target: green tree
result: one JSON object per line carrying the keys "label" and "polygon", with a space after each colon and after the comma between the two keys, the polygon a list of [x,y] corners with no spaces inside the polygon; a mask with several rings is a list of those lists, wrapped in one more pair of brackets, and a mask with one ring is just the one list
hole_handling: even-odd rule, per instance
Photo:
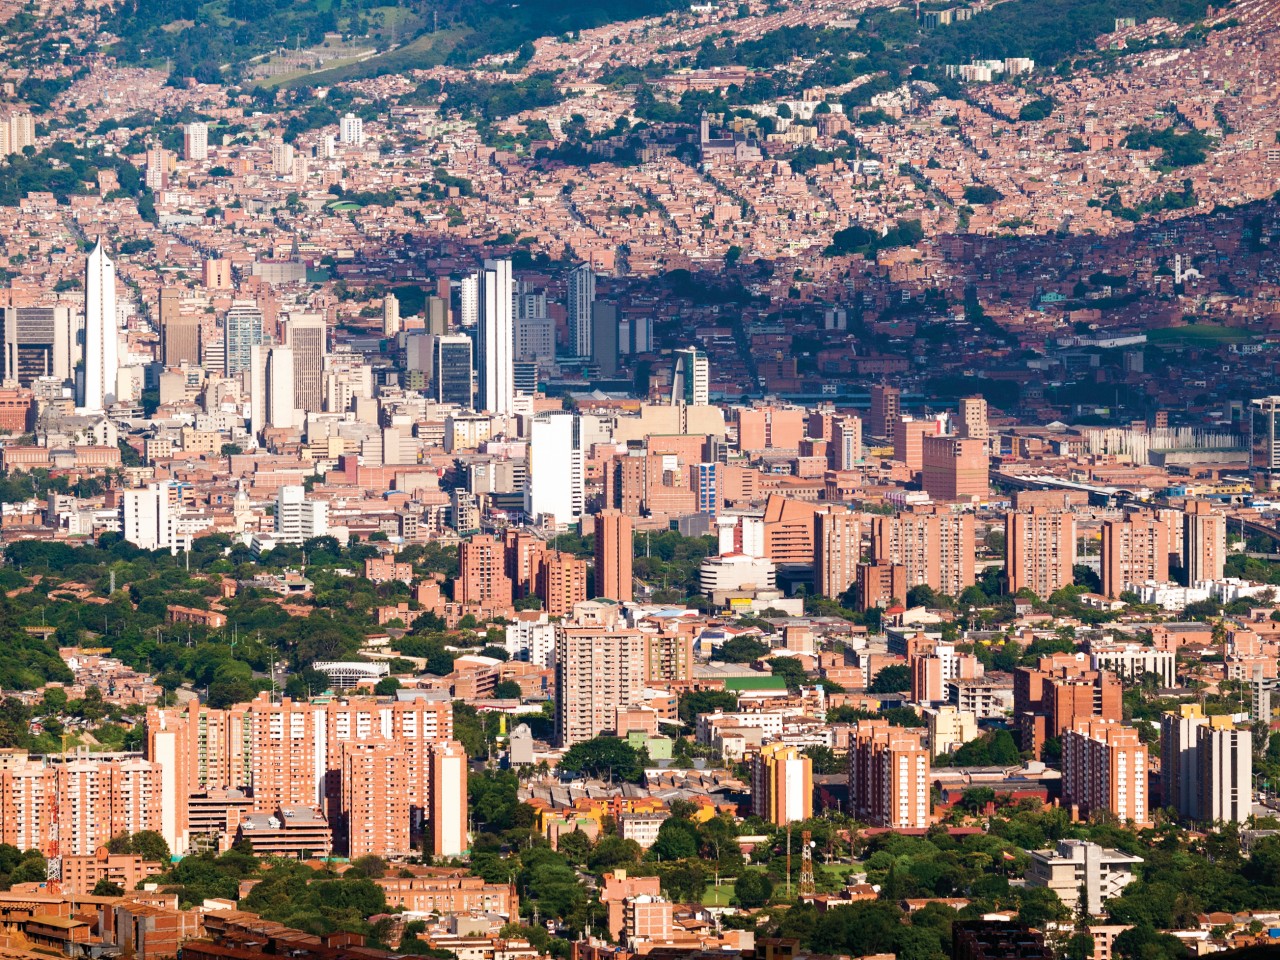
{"label": "green tree", "polygon": [[881,668],[872,681],[868,689],[870,693],[894,693],[909,690],[911,681],[910,670],[906,665],[893,664]]}
{"label": "green tree", "polygon": [[767,874],[759,870],[745,870],[738,877],[735,882],[734,894],[740,906],[747,909],[752,909],[765,906],[773,896],[773,885]]}
{"label": "green tree", "polygon": [[641,754],[624,741],[615,737],[603,736],[571,746],[560,762],[560,770],[572,774],[624,782],[639,783],[643,776],[643,770]]}

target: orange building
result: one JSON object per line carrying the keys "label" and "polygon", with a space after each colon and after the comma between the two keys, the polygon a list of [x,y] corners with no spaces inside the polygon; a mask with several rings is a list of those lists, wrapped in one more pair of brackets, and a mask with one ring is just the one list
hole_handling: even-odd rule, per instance
{"label": "orange building", "polygon": [[938,435],[939,423],[935,420],[899,420],[894,435],[894,459],[904,463],[912,474],[920,473],[923,468],[923,450],[924,438]]}
{"label": "orange building", "polygon": [[1210,580],[1223,578],[1226,553],[1226,518],[1206,501],[1194,500],[1185,504],[1183,531],[1184,566],[1189,584]]}
{"label": "orange building", "polygon": [[897,426],[901,416],[901,392],[898,388],[883,384],[873,384],[870,389],[870,408],[867,429],[873,437],[886,439],[891,442],[895,439]]}
{"label": "orange building", "polygon": [[782,825],[809,819],[813,812],[813,783],[812,760],[793,745],[774,743],[763,747],[752,757],[751,768],[753,813],[775,825]]}
{"label": "orange building", "polygon": [[1139,826],[1149,825],[1148,780],[1148,752],[1134,728],[1125,726],[1117,719],[1100,719],[1080,720],[1062,735],[1062,781],[1064,802],[1077,807],[1083,816],[1095,811],[1110,811],[1122,821],[1130,821]]}
{"label": "orange building", "polygon": [[1085,655],[1056,654],[1041,658],[1036,667],[1018,667],[1014,673],[1014,718],[1019,728],[1022,749],[1031,751],[1039,758],[1045,739],[1059,737],[1084,719],[1097,718],[1119,721],[1122,715],[1121,684],[1114,674],[1093,670]]}
{"label": "orange building", "polygon": [[513,597],[521,598],[535,594],[537,573],[547,549],[546,544],[542,539],[527,531],[508,529],[505,535],[504,543],[505,573],[512,583]]}
{"label": "orange building", "polygon": [[543,558],[539,570],[537,581],[537,594],[549,616],[565,617],[572,614],[574,605],[587,599],[587,562],[571,555],[556,552]]}
{"label": "orange building", "polygon": [[610,599],[621,603],[633,600],[633,524],[631,519],[620,510],[606,509],[595,516],[595,597]]}
{"label": "orange building", "polygon": [[816,504],[772,494],[766,500],[763,522],[765,556],[775,563],[790,563],[809,564],[814,561],[814,552],[816,517],[819,508]]}
{"label": "orange building", "polygon": [[1009,594],[1027,587],[1040,598],[1047,598],[1055,591],[1073,583],[1076,548],[1076,527],[1074,515],[1068,512],[1054,511],[1044,507],[1033,507],[1028,511],[1011,512],[1006,515],[1006,568]]}
{"label": "orange building", "polygon": [[985,440],[948,436],[925,436],[922,441],[922,487],[933,499],[941,501],[968,500],[972,498],[985,499],[989,492],[989,461]]}
{"label": "orange building", "polygon": [[857,579],[857,567],[861,557],[862,529],[860,516],[842,507],[833,506],[816,514],[814,563],[815,569],[815,588],[821,595],[831,598],[840,598]]}
{"label": "orange building", "polygon": [[345,837],[345,848],[350,859],[367,855],[388,856],[409,856],[415,853],[411,827],[412,821],[409,758],[400,744],[380,739],[343,742],[340,749],[341,773],[341,799],[338,832]]}
{"label": "orange building", "polygon": [[924,508],[889,516],[873,516],[871,526],[871,559],[877,563],[899,564],[905,567],[907,587],[926,584],[935,590],[953,597],[975,583],[975,547],[974,519],[971,514],[955,514],[940,508]]}
{"label": "orange building", "polygon": [[506,559],[503,545],[490,535],[476,535],[459,546],[459,574],[455,584],[455,600],[464,604],[480,604],[505,606],[512,604],[512,582],[506,571]]}
{"label": "orange building", "polygon": [[848,781],[850,814],[872,825],[901,829],[908,828],[924,829],[928,827],[931,813],[930,755],[923,743],[921,730],[891,726],[886,719],[858,720],[851,733],[848,757]]}
{"label": "orange building", "polygon": [[1116,598],[1132,584],[1141,584],[1148,580],[1163,582],[1169,580],[1169,533],[1167,525],[1154,513],[1127,513],[1122,520],[1105,520],[1102,525],[1101,568],[1102,591],[1107,597]]}
{"label": "orange building", "polygon": [[647,679],[647,658],[646,637],[636,630],[617,630],[604,627],[562,626],[557,629],[556,646],[556,731],[559,744],[565,746],[588,740],[615,728],[618,709],[640,704]]}
{"label": "orange building", "polygon": [[905,565],[883,561],[877,561],[867,564],[858,564],[857,575],[859,609],[863,611],[878,607],[887,609],[893,600],[905,604],[908,589]]}
{"label": "orange building", "polygon": [[797,450],[806,432],[806,411],[802,408],[784,408],[769,406],[738,409],[737,414],[739,435],[738,446],[741,451],[761,451],[774,449]]}

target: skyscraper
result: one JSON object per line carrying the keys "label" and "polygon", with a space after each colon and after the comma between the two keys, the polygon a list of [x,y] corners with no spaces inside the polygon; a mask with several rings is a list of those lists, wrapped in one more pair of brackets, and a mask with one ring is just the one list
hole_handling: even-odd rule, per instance
{"label": "skyscraper", "polygon": [[606,731],[617,730],[617,711],[639,703],[646,681],[646,639],[638,630],[562,625],[557,628],[555,678],[556,732],[558,744],[568,746],[591,739]]}
{"label": "skyscraper", "polygon": [[232,377],[251,369],[251,351],[253,346],[261,346],[264,342],[263,314],[254,303],[237,302],[232,304],[224,317],[224,341],[225,345],[224,372],[227,377]]}
{"label": "skyscraper", "polygon": [[589,265],[584,263],[574,268],[570,273],[568,279],[567,311],[570,333],[570,342],[576,356],[581,357],[592,357],[592,306],[595,302],[596,275]]}
{"label": "skyscraper", "polygon": [[861,525],[860,516],[837,504],[817,513],[814,544],[815,588],[822,596],[838,600],[857,579],[857,566],[861,558]]}
{"label": "skyscraper", "polygon": [[892,727],[886,719],[858,720],[853,729],[848,752],[848,773],[849,813],[873,825],[894,828],[928,828],[931,808],[930,756],[922,741],[923,730]]}
{"label": "skyscraper", "polygon": [[1167,525],[1153,513],[1129,513],[1120,520],[1107,520],[1102,523],[1101,578],[1103,594],[1114,599],[1133,585],[1139,585],[1149,580],[1163,582],[1168,580],[1169,533]]}
{"label": "skyscraper", "polygon": [[305,412],[319,412],[323,407],[324,360],[327,350],[327,324],[322,314],[292,314],[283,323],[283,341],[293,352],[294,384],[294,406]]}
{"label": "skyscraper", "polygon": [[959,406],[959,417],[962,437],[984,440],[989,439],[990,431],[988,420],[988,410],[986,400],[980,396],[961,398]]}
{"label": "skyscraper", "polygon": [[479,276],[479,333],[478,348],[480,356],[478,406],[492,414],[507,416],[514,413],[513,353],[514,348],[513,284],[510,260],[486,260]]}
{"label": "skyscraper", "polygon": [[469,327],[476,325],[479,318],[479,273],[473,273],[464,277],[459,286],[460,307],[459,316],[459,321],[462,326]]}
{"label": "skyscraper", "polygon": [[709,401],[709,363],[705,354],[695,347],[676,350],[672,384],[671,401],[673,405],[707,405]]}
{"label": "skyscraper", "polygon": [[632,572],[633,544],[633,527],[631,518],[616,509],[606,509],[597,514],[595,520],[595,596],[625,603],[633,599],[633,576]]}
{"label": "skyscraper", "polygon": [[206,160],[208,156],[208,125],[203,122],[192,122],[186,124],[183,129],[184,135],[184,160],[198,162]]}
{"label": "skyscraper", "polygon": [[180,290],[175,287],[168,287],[161,290],[159,305],[162,363],[167,367],[179,367],[183,362],[194,364],[199,363],[200,327],[199,320],[193,316],[183,317],[180,312]]}
{"label": "skyscraper", "polygon": [[0,307],[0,380],[13,380],[23,387],[30,387],[34,380],[41,377],[55,377],[63,381],[70,379],[77,356],[72,320],[69,307]]}
{"label": "skyscraper", "polygon": [[461,543],[459,549],[459,574],[455,582],[455,601],[464,604],[474,603],[506,606],[512,603],[512,582],[506,573],[506,561],[504,545],[491,536],[479,535]]}
{"label": "skyscraper", "polygon": [[1006,569],[1008,580],[1008,591],[1012,594],[1025,587],[1033,591],[1038,597],[1047,598],[1055,591],[1073,582],[1076,544],[1075,519],[1073,513],[1037,506],[1028,511],[1009,512],[1006,516]]}
{"label": "skyscraper", "polygon": [[619,330],[617,306],[611,303],[593,302],[591,310],[592,345],[591,350],[592,362],[598,366],[602,376],[611,377],[617,373],[619,352]]}
{"label": "skyscraper", "polygon": [[363,146],[365,140],[365,135],[363,129],[363,119],[349,112],[341,118],[339,126],[339,142],[345,145]]}
{"label": "skyscraper", "polygon": [[925,584],[950,596],[958,596],[967,587],[975,583],[974,559],[975,555],[974,520],[972,514],[955,514],[937,509],[923,509],[898,514],[892,517],[876,516],[871,521],[871,557],[873,561],[903,565],[906,569],[907,588]]}
{"label": "skyscraper", "polygon": [[389,337],[394,336],[400,332],[401,326],[400,306],[398,298],[389,291],[384,297],[383,306],[383,322],[382,331],[384,336]]}
{"label": "skyscraper", "polygon": [[574,605],[587,599],[587,569],[586,560],[557,552],[543,558],[537,577],[537,594],[543,602],[543,608],[551,618],[572,616]]}
{"label": "skyscraper", "polygon": [[875,384],[870,387],[870,412],[867,428],[872,436],[893,441],[896,427],[901,415],[901,392],[898,388],[882,384]]}
{"label": "skyscraper", "polygon": [[441,335],[433,337],[432,387],[431,394],[437,402],[457,404],[464,408],[470,408],[473,402],[472,389],[472,339],[465,335]]}
{"label": "skyscraper", "polygon": [[113,262],[107,257],[100,237],[87,260],[86,279],[85,364],[80,406],[87,410],[104,411],[116,398],[116,385],[119,366],[119,332],[116,305],[115,271]]}
{"label": "skyscraper", "polygon": [[557,525],[572,524],[580,518],[584,504],[584,455],[581,432],[581,419],[571,412],[554,412],[537,415],[530,424],[528,464],[529,474],[525,489],[525,514],[531,519],[546,515]]}
{"label": "skyscraper", "polygon": [[1183,564],[1186,571],[1188,584],[1193,585],[1198,582],[1221,579],[1224,572],[1226,548],[1226,519],[1222,514],[1214,511],[1208,501],[1194,500],[1186,503],[1184,510],[1184,528],[1183,537],[1184,557]]}
{"label": "skyscraper", "polygon": [[1147,747],[1139,738],[1137,731],[1116,720],[1083,719],[1062,734],[1062,787],[1064,804],[1075,805],[1083,816],[1095,811],[1109,811],[1122,821],[1132,820],[1137,825],[1148,824],[1147,765]]}
{"label": "skyscraper", "polygon": [[752,798],[752,813],[778,826],[809,819],[813,812],[813,785],[812,760],[801,752],[798,746],[772,742],[762,748],[751,760]]}

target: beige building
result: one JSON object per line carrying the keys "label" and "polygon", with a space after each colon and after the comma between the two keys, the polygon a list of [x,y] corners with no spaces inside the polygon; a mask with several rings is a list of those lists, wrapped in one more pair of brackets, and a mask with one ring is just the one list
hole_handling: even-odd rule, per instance
{"label": "beige building", "polygon": [[949,753],[958,747],[978,737],[977,717],[971,712],[962,710],[953,705],[947,704],[937,707],[924,709],[923,713],[928,723],[930,753],[937,756]]}
{"label": "beige building", "polygon": [[646,638],[637,630],[613,630],[603,627],[559,626],[556,640],[556,721],[557,740],[561,746],[570,746],[615,729],[618,709],[640,704],[646,681]]}
{"label": "beige building", "polygon": [[1031,851],[1031,864],[1026,874],[1027,885],[1053,890],[1064,904],[1073,911],[1078,908],[1082,889],[1087,899],[1084,907],[1091,916],[1100,914],[1106,901],[1120,895],[1126,886],[1135,879],[1133,866],[1143,862],[1142,858],[1081,840],[1061,840],[1055,850]]}

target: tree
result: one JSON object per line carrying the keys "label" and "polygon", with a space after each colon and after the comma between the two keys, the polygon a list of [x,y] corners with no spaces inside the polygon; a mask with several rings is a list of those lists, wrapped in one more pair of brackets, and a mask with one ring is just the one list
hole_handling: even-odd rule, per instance
{"label": "tree", "polygon": [[560,770],[577,775],[626,782],[639,783],[643,776],[643,770],[640,753],[624,741],[615,737],[603,736],[571,746],[560,763]]}
{"label": "tree", "polygon": [[773,894],[773,883],[763,871],[755,870],[745,870],[740,874],[735,883],[735,896],[740,907],[751,909],[766,906]]}
{"label": "tree", "polygon": [[1180,940],[1168,934],[1159,932],[1149,924],[1141,924],[1119,933],[1113,945],[1113,956],[1125,960],[1185,960],[1187,953]]}
{"label": "tree", "polygon": [[98,880],[91,892],[93,896],[102,897],[111,897],[122,896],[125,890],[120,886],[112,882],[105,876]]}
{"label": "tree", "polygon": [[757,638],[746,636],[738,636],[725,641],[712,652],[712,659],[733,663],[748,663],[768,655],[769,647]]}
{"label": "tree", "polygon": [[384,677],[377,682],[374,688],[375,695],[380,696],[394,696],[397,690],[401,689],[401,683],[396,677]]}
{"label": "tree", "polygon": [[698,714],[711,713],[718,709],[725,711],[737,710],[738,700],[736,695],[728,691],[707,690],[686,692],[679,697],[679,719],[688,726],[694,726]]}
{"label": "tree", "polygon": [[910,688],[911,678],[910,669],[904,665],[893,664],[882,668],[873,679],[867,691],[873,693],[892,693],[905,691]]}
{"label": "tree", "polygon": [[171,859],[171,852],[166,841],[160,833],[150,830],[145,830],[133,834],[131,838],[131,852],[135,855],[141,856],[145,861],[168,863]]}
{"label": "tree", "polygon": [[494,690],[494,697],[500,699],[512,699],[519,700],[522,696],[522,691],[519,683],[513,680],[504,680],[497,683]]}
{"label": "tree", "polygon": [[662,822],[656,841],[651,849],[660,859],[665,861],[697,858],[699,848],[699,836],[697,828],[691,821],[673,816]]}

